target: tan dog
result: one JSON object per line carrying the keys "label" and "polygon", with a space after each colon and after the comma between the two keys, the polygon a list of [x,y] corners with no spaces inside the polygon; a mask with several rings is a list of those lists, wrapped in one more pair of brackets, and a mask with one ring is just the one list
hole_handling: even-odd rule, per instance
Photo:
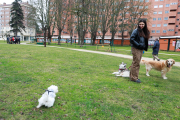
{"label": "tan dog", "polygon": [[167,79],[166,74],[169,70],[170,71],[173,65],[174,63],[175,65],[175,61],[172,59],[168,59],[165,61],[160,61],[146,60],[141,60],[141,63],[144,64],[145,64],[146,68],[146,75],[149,76],[150,76],[149,73],[150,70],[153,69],[154,69],[161,72],[161,77],[162,75],[163,79]]}

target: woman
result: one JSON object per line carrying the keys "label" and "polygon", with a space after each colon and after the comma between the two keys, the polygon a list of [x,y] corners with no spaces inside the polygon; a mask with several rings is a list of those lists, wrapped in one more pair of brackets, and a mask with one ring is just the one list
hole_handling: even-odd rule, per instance
{"label": "woman", "polygon": [[147,51],[148,49],[148,41],[150,34],[150,33],[147,27],[146,19],[140,19],[138,23],[138,25],[137,29],[134,30],[131,35],[130,39],[131,47],[133,48],[131,48],[133,56],[133,59],[130,72],[130,80],[138,83],[141,83],[140,79],[138,78],[140,66],[140,61],[142,57],[143,51],[143,50]]}

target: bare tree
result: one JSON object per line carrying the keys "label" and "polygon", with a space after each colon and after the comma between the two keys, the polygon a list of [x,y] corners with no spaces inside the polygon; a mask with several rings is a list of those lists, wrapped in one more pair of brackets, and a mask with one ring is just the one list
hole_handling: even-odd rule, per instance
{"label": "bare tree", "polygon": [[27,27],[30,28],[34,28],[35,30],[35,35],[36,37],[36,33],[39,32],[40,32],[38,22],[37,24],[36,15],[36,8],[32,5],[30,4],[28,7],[28,13],[26,17],[25,15],[27,22]]}
{"label": "bare tree", "polygon": [[124,39],[124,31],[126,30],[128,15],[127,17],[128,12],[128,8],[129,8],[128,4],[129,3],[123,0],[120,2],[120,9],[119,13],[118,22],[119,23],[118,26],[118,30],[120,31],[122,39],[121,41],[121,45],[123,45]]}
{"label": "bare tree", "polygon": [[46,41],[47,31],[49,27],[50,29],[50,25],[51,27],[53,22],[54,16],[55,15],[50,13],[53,8],[54,10],[54,6],[52,1],[50,0],[34,0],[33,2],[32,0],[32,5],[33,5],[36,11],[36,19],[41,26],[42,31],[43,29],[44,35],[44,47],[46,47]]}
{"label": "bare tree", "polygon": [[74,29],[72,28],[74,28],[73,24],[74,22],[74,18],[73,14],[72,9],[74,3],[73,0],[69,0],[68,11],[68,15],[69,17],[68,22],[68,26],[67,31],[69,31],[71,42],[71,46],[72,44],[73,31]]}
{"label": "bare tree", "polygon": [[111,5],[112,0],[101,0],[99,4],[100,12],[100,16],[102,17],[99,17],[99,24],[102,34],[101,38],[102,36],[102,44],[104,44],[104,39],[105,35],[109,29],[110,27],[111,12],[112,14],[111,9],[112,3]]}
{"label": "bare tree", "polygon": [[89,8],[90,0],[76,0],[73,8],[74,14],[76,15],[77,19],[77,23],[74,25],[76,25],[76,29],[78,32],[78,38],[79,36],[78,44],[80,44],[82,46],[84,43],[84,39],[86,32],[87,34],[88,24],[89,12]]}
{"label": "bare tree", "polygon": [[89,9],[89,26],[90,30],[89,31],[91,34],[91,44],[94,45],[95,43],[96,38],[99,25],[99,21],[100,11],[99,7],[100,3],[100,0],[96,1],[98,0],[91,0],[90,6]]}
{"label": "bare tree", "polygon": [[59,33],[58,36],[58,45],[60,45],[61,35],[62,32],[67,21],[68,14],[69,2],[70,1],[64,0],[56,0],[54,1],[55,3],[55,19],[56,27]]}
{"label": "bare tree", "polygon": [[128,10],[130,15],[128,19],[128,24],[127,28],[129,33],[129,35],[131,35],[134,29],[137,27],[138,21],[140,18],[146,18],[147,20],[151,18],[150,17],[148,14],[150,14],[153,10],[150,8],[151,2],[147,2],[139,0],[138,1],[130,0],[130,3],[133,3],[131,4],[129,4],[129,8]]}
{"label": "bare tree", "polygon": [[118,30],[118,18],[121,5],[121,1],[120,3],[119,0],[111,0],[111,5],[112,3],[111,9],[112,15],[111,13],[110,25],[111,39],[111,47],[114,43],[114,39],[115,35]]}

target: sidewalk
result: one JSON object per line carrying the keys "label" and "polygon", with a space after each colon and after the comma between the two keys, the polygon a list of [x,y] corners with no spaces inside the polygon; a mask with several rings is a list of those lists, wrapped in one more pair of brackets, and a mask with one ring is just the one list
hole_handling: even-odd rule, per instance
{"label": "sidewalk", "polygon": [[[95,51],[83,49],[77,49],[62,47],[52,46],[48,46],[46,47],[50,47],[65,48],[66,49],[79,51],[84,52],[94,53],[99,54],[108,55],[112,56],[125,58],[130,59],[132,59],[132,56],[128,55],[126,55],[114,53],[105,52]],[[180,67],[180,62],[175,62],[174,66]],[[152,60],[153,58],[142,57],[142,59],[147,60]],[[31,45],[33,44],[29,44],[23,43],[23,45]],[[44,46],[42,45],[33,45],[36,46]]]}
{"label": "sidewalk", "polygon": [[[103,52],[88,50],[82,49],[78,49],[68,48],[67,49],[79,51],[83,52],[87,52],[101,54],[108,55],[112,56],[125,58],[130,59],[132,59],[132,56],[128,55],[119,54],[113,53]],[[142,59],[147,60],[153,60],[153,58],[142,57]],[[174,66],[180,67],[180,62],[175,62]],[[161,58],[161,60],[162,60],[162,59]]]}

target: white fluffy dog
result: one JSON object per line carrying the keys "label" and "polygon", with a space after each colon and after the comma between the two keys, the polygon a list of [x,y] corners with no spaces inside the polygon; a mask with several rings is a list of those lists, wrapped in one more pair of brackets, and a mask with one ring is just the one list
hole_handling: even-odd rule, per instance
{"label": "white fluffy dog", "polygon": [[129,77],[130,72],[129,69],[128,71],[126,67],[127,63],[126,65],[123,61],[119,66],[119,70],[120,71],[111,73],[116,75],[115,76]]}
{"label": "white fluffy dog", "polygon": [[58,92],[58,87],[54,85],[52,85],[49,87],[48,88],[45,92],[39,100],[38,98],[39,105],[36,107],[39,108],[43,105],[45,105],[47,107],[52,107],[54,103],[56,95],[54,94]]}

